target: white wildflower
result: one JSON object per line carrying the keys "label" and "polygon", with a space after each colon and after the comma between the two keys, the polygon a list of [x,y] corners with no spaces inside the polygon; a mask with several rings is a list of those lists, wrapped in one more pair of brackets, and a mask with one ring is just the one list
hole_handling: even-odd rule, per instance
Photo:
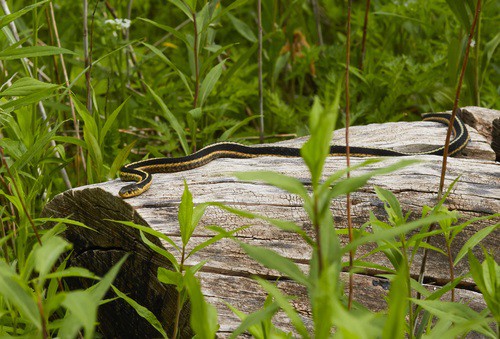
{"label": "white wildflower", "polygon": [[105,24],[109,24],[110,25],[115,29],[119,30],[120,29],[127,29],[130,27],[131,23],[132,22],[128,19],[125,19],[117,18],[113,20],[110,19],[105,21]]}
{"label": "white wildflower", "polygon": [[474,48],[476,44],[475,40],[471,40],[470,47]]}

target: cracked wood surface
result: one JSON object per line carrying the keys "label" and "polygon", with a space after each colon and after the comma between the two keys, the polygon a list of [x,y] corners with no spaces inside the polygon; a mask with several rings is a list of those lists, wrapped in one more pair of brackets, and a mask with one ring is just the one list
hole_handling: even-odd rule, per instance
{"label": "cracked wood surface", "polygon": [[[129,263],[117,280],[118,287],[156,314],[170,333],[175,292],[156,282],[155,278],[157,265],[169,266],[159,255],[149,250],[135,230],[107,220],[127,220],[146,225],[171,237],[179,245],[180,235],[177,218],[178,209],[183,189],[183,180],[187,181],[195,203],[214,201],[267,216],[297,222],[310,236],[314,234],[299,197],[270,186],[257,182],[241,182],[232,173],[259,170],[275,171],[298,178],[309,188],[310,179],[303,161],[297,158],[262,157],[251,159],[220,159],[194,170],[169,174],[155,174],[150,190],[136,198],[123,200],[116,195],[124,183],[119,180],[77,188],[58,195],[46,208],[45,214],[61,217],[69,215],[95,229],[91,231],[81,228],[70,227],[65,234],[75,247],[72,264],[83,265],[102,275],[116,260],[116,253],[131,252]],[[279,278],[278,286],[286,293],[299,296],[293,303],[308,325],[312,321],[305,290],[277,272],[261,266],[247,257],[237,244],[229,240],[222,240],[190,257],[187,264],[194,264],[204,260],[208,261],[200,273],[203,291],[208,300],[217,307],[221,326],[219,334],[224,337],[238,326],[238,319],[226,306],[225,301],[245,312],[251,312],[262,306],[265,296],[250,276],[257,275],[273,280]],[[471,141],[460,157],[448,159],[447,186],[459,175],[459,180],[448,200],[447,205],[463,214],[463,220],[500,212],[500,168],[487,140],[470,127]],[[374,177],[365,187],[351,195],[353,223],[357,228],[367,221],[370,211],[380,218],[385,219],[384,205],[374,194],[374,185],[391,190],[398,198],[404,211],[411,211],[415,219],[421,214],[422,206],[435,204],[441,166],[441,156],[414,156],[422,162],[388,175]],[[239,240],[269,248],[295,261],[302,270],[307,271],[311,249],[296,235],[279,230],[262,221],[244,219],[210,206],[193,235],[189,249],[214,235],[203,226],[218,225],[230,231],[244,225],[252,226],[236,234]],[[443,143],[446,131],[441,124],[430,122],[401,122],[351,127],[351,145],[392,148],[407,151],[419,151],[435,147]],[[355,275],[355,300],[374,310],[384,309],[386,291],[374,270]],[[154,331],[138,318],[123,304],[106,306],[117,314],[113,319],[101,318],[101,323],[120,324],[109,329],[102,328],[105,334],[118,336],[117,328],[139,337],[155,335]],[[447,259],[440,254],[432,252],[427,262],[426,279],[429,288],[437,288],[448,281]],[[480,294],[475,291],[467,279],[457,291],[457,296],[477,309],[485,308]],[[454,256],[471,235],[484,227],[499,221],[493,220],[474,223],[458,235],[453,247]],[[338,229],[346,228],[345,197],[333,201],[331,208]],[[324,173],[329,174],[345,167],[345,158],[331,157],[326,161]],[[499,259],[498,244],[500,235],[498,229],[482,243]],[[353,176],[397,162],[400,158],[388,158],[383,161],[354,171]],[[273,321],[285,330],[292,328],[283,314],[278,314]],[[390,266],[388,260],[380,254],[369,256],[370,262]],[[299,147],[307,138],[299,138],[277,144]],[[183,310],[183,335],[189,337],[187,310]],[[333,143],[343,144],[343,130],[335,131]],[[456,266],[456,276],[467,271],[466,262],[462,261]],[[357,257],[369,253],[373,246],[365,246],[358,249]],[[443,238],[435,237],[430,242],[444,250]],[[170,250],[171,246],[156,239],[152,240]],[[352,158],[351,163],[355,165],[366,159]],[[419,266],[414,264],[412,275],[418,274]],[[420,252],[414,262],[419,263],[421,258]],[[346,272],[342,276],[346,282]]]}

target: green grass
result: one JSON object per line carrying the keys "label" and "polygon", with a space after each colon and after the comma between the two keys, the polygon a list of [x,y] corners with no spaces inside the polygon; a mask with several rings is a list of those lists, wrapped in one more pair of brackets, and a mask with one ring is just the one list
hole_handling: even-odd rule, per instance
{"label": "green grass", "polygon": [[[257,1],[134,1],[130,16],[130,31],[108,20],[127,18],[127,3],[89,1],[90,79],[86,79],[85,55],[83,49],[82,1],[2,1],[12,14],[0,16],[0,143],[2,163],[0,170],[0,334],[73,337],[81,328],[85,337],[93,336],[96,310],[118,269],[118,265],[93,288],[71,293],[64,288],[65,276],[84,276],[99,280],[92,273],[55,261],[72,247],[59,235],[70,220],[51,220],[59,225],[49,231],[40,229],[48,220],[39,217],[47,201],[68,188],[113,179],[122,164],[147,157],[187,154],[210,143],[229,139],[249,143],[259,140],[259,122],[257,14]],[[448,248],[464,226],[453,224],[455,215],[440,205],[427,209],[429,216],[416,224],[407,223],[391,193],[378,189],[379,198],[386,203],[390,221],[370,220],[378,231],[368,235],[361,230],[350,248],[339,247],[331,219],[325,212],[332,195],[352,192],[369,178],[352,178],[339,184],[340,173],[326,183],[319,182],[327,144],[335,122],[342,127],[344,99],[340,94],[345,76],[346,1],[334,0],[320,1],[320,19],[316,18],[310,1],[262,0],[263,54],[263,99],[266,142],[280,140],[289,135],[314,135],[302,151],[311,173],[314,196],[325,206],[319,206],[296,181],[266,173],[266,180],[303,197],[313,225],[317,228],[317,240],[306,237],[295,224],[285,226],[300,233],[314,249],[309,276],[299,275],[291,265],[284,274],[309,287],[315,328],[308,335],[286,297],[266,282],[259,282],[271,297],[256,315],[237,314],[243,319],[241,328],[259,336],[281,333],[270,324],[270,315],[283,308],[299,334],[319,337],[333,326],[347,337],[350,333],[342,324],[367,319],[360,331],[373,327],[382,336],[405,333],[418,336],[424,329],[414,326],[419,311],[427,317],[427,329],[436,336],[448,330],[458,335],[473,329],[491,337],[493,332],[485,324],[496,322],[498,336],[498,283],[498,266],[488,254],[482,264],[468,251],[499,226],[493,225],[472,239],[452,261],[469,260],[472,277],[484,296],[490,310],[479,315],[462,305],[439,303],[434,295],[426,295],[422,301],[408,298],[415,282],[409,280],[407,250],[421,247],[420,238],[411,238],[403,232],[417,227],[423,235],[430,220],[442,220],[434,233],[445,234]],[[419,119],[419,113],[451,109],[475,1],[381,0],[371,2],[364,69],[351,67],[351,120],[353,124]],[[389,297],[389,311],[378,315],[363,310],[365,318],[355,318],[341,302],[342,292],[335,282],[342,264],[336,255],[367,241],[375,241],[391,257],[393,285]],[[499,1],[485,0],[468,65],[460,104],[500,108]],[[206,328],[215,311],[203,301],[193,270],[185,269],[180,260],[174,277],[163,271],[160,280],[175,285],[181,291],[180,308],[189,298],[201,308],[191,316],[206,321],[193,327],[194,332],[212,333],[215,328]],[[364,2],[353,3],[351,65],[360,65]],[[186,192],[180,218],[183,241],[187,243],[203,207],[193,207]],[[158,329],[162,328],[151,313],[132,305]],[[52,260],[42,264],[35,259],[41,250],[52,253]],[[262,262],[262,249],[246,248],[247,253]],[[281,265],[285,259],[270,255],[268,265]],[[317,19],[320,23],[324,44],[318,45]],[[327,129],[315,119],[332,119]],[[233,236],[220,231],[215,240]],[[82,312],[75,305],[86,304],[88,311]],[[328,294],[328,304],[316,303]],[[282,228],[284,222],[267,220]],[[462,279],[457,276],[447,288]],[[117,295],[132,304],[125,295]]]}

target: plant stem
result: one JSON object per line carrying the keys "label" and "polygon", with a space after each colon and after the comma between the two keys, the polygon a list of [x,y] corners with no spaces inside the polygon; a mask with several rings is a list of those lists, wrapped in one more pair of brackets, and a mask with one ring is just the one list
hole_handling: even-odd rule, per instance
{"label": "plant stem", "polygon": [[438,195],[438,200],[442,199],[441,198],[444,187],[444,183],[446,171],[447,161],[449,146],[450,141],[454,122],[458,109],[458,105],[463,81],[468,61],[471,44],[474,32],[481,8],[481,0],[477,0],[477,3],[474,18],[471,26],[465,51],[465,54],[456,90],[456,93],[453,108],[452,115],[450,119],[445,142],[443,153],[442,169],[441,174]]}
{"label": "plant stem", "polygon": [[[450,242],[447,238],[446,242],[447,254],[449,267],[450,281],[452,282],[455,278],[454,272],[454,268],[452,256],[451,247],[451,240]],[[451,302],[454,302],[455,298],[455,288],[452,288],[451,291]]]}
{"label": "plant stem", "polygon": [[[11,179],[12,184],[15,190],[21,206],[23,211],[31,226],[33,230],[39,244],[42,245],[41,238],[39,234],[37,226],[34,223],[24,201],[22,193],[19,188],[15,179],[11,172],[9,167],[5,159],[5,157],[2,146],[1,148],[0,146],[0,153],[1,161],[2,163],[5,168],[8,175]],[[18,213],[20,212],[19,210]]]}
{"label": "plant stem", "polygon": [[[350,166],[350,155],[349,136],[350,114],[349,84],[350,47],[351,23],[351,10],[352,0],[348,0],[347,26],[346,59],[346,75],[345,80],[346,110],[345,132],[346,146],[346,163],[348,169]],[[354,254],[354,250],[349,251],[349,284],[348,307],[349,311],[352,307],[353,293],[353,276],[352,271]],[[349,192],[346,196],[347,220],[349,236],[349,242],[353,242],[353,234],[351,214],[351,203]],[[347,174],[347,178],[350,178],[350,173],[348,170]]]}
{"label": "plant stem", "polygon": [[[52,2],[49,2],[49,9],[50,17],[52,25],[52,30],[58,47],[61,48],[62,47],[55,18],[54,10]],[[75,106],[71,95],[69,95],[68,98],[74,126],[76,137],[77,139],[81,140],[79,128],[79,122],[76,116]],[[70,87],[70,83],[65,61],[63,54],[59,54],[60,61],[65,83],[68,88]],[[75,160],[81,162],[84,172],[86,172],[86,162],[85,157],[83,153],[83,149],[81,146],[77,146],[77,153],[80,157]],[[76,166],[77,170],[80,166]]]}
{"label": "plant stem", "polygon": [[[177,291],[176,313],[175,315],[174,328],[172,336],[173,339],[177,339],[179,331],[179,327],[180,315],[182,307],[181,302],[181,295],[182,291]],[[179,267],[179,272],[182,274],[184,270],[185,252],[185,245],[183,245],[182,249],[180,266]]]}
{"label": "plant stem", "polygon": [[91,81],[91,64],[89,52],[88,26],[88,0],[83,0],[83,47],[85,67],[88,70],[85,72],[86,84],[86,92],[87,96],[86,107],[89,113],[92,114],[92,104]]}
{"label": "plant stem", "polygon": [[359,68],[361,71],[363,70],[365,54],[366,50],[366,45],[367,29],[369,16],[370,4],[370,0],[366,0],[365,17],[364,16],[363,34],[362,39],[361,54],[359,64]]}
{"label": "plant stem", "polygon": [[[193,101],[193,109],[198,107],[198,101],[200,85],[199,62],[199,47],[197,23],[195,11],[192,14],[194,29],[194,37],[193,50],[194,48],[193,54],[195,66],[195,91]],[[193,131],[191,131],[192,139],[192,147],[193,151],[196,151],[196,123],[193,123]]]}
{"label": "plant stem", "polygon": [[262,7],[261,0],[258,0],[257,8],[258,16],[258,65],[259,99],[259,109],[260,119],[259,138],[261,143],[265,142],[264,141],[264,117],[263,96],[263,77],[262,72],[263,74],[262,57],[263,50],[262,23]]}
{"label": "plant stem", "polygon": [[320,16],[320,11],[319,7],[318,0],[311,0],[312,3],[315,20],[316,27],[318,39],[318,45],[321,46],[324,44],[323,38],[322,31]]}

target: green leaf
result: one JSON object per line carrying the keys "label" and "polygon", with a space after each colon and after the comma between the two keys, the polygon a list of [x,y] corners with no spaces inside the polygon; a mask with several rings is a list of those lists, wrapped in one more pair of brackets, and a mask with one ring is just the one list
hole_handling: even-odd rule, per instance
{"label": "green leaf", "polygon": [[485,301],[490,311],[493,315],[496,321],[500,321],[500,267],[492,256],[486,253],[485,254],[485,261],[481,264],[471,251],[469,249],[468,255],[470,271],[475,283],[482,294]]}
{"label": "green leaf", "polygon": [[[232,237],[232,235],[238,232],[247,228],[249,227],[247,226],[243,226],[229,232],[225,232],[227,231],[221,232],[215,236],[195,246],[189,253],[186,257],[186,259],[197,252],[206,247],[224,238],[228,238]],[[217,232],[218,230],[219,229],[215,230],[213,228],[207,227]]]}
{"label": "green leaf", "polygon": [[287,299],[287,297],[274,285],[267,281],[257,277],[256,279],[263,289],[272,296],[275,301],[279,306],[286,314],[292,323],[295,328],[302,338],[308,338],[310,337],[306,327],[304,323],[300,317],[297,312]]}
{"label": "green leaf", "polygon": [[117,156],[113,162],[110,168],[108,178],[113,178],[123,164],[124,164],[128,157],[131,151],[135,145],[137,141],[136,139],[129,144],[127,146],[120,150]]}
{"label": "green leaf", "polygon": [[448,321],[456,324],[469,323],[469,326],[465,330],[466,333],[472,330],[485,335],[491,337],[492,331],[484,321],[485,316],[478,313],[473,310],[467,305],[455,302],[446,302],[438,300],[425,300],[411,299],[411,301],[436,316],[441,320]]}
{"label": "green leaf", "polygon": [[242,334],[247,331],[255,338],[263,338],[266,336],[263,332],[263,323],[270,321],[274,314],[279,310],[279,306],[275,301],[272,304],[266,305],[254,312],[248,315],[238,310],[234,307],[226,303],[227,307],[229,308],[242,320],[238,327],[231,333],[230,339],[238,338]]}
{"label": "green leaf", "polygon": [[28,321],[40,331],[42,328],[40,313],[38,311],[38,307],[35,301],[35,297],[34,293],[19,276],[14,274],[5,262],[0,261],[0,295],[2,295],[4,299],[11,303],[19,311],[23,318]]}
{"label": "green leaf", "polygon": [[186,14],[186,15],[192,22],[193,18],[193,12],[195,12],[190,10],[190,9],[183,1],[179,0],[169,0],[169,2],[171,2],[173,4]]}
{"label": "green leaf", "polygon": [[177,260],[174,256],[173,254],[161,247],[155,244],[147,238],[144,234],[143,230],[140,230],[140,233],[142,241],[151,249],[162,256],[169,260],[177,271],[180,271],[180,266]]}
{"label": "green leaf", "polygon": [[181,236],[184,247],[186,246],[194,230],[196,225],[193,225],[193,202],[192,195],[189,190],[186,181],[184,181],[184,190],[179,207],[178,218],[179,223],[180,227]]}
{"label": "green leaf", "polygon": [[409,274],[407,265],[402,263],[394,279],[392,280],[388,298],[388,315],[383,329],[382,338],[404,338],[405,336],[406,320],[409,288],[407,285],[407,279]]}
{"label": "green leaf", "polygon": [[99,305],[99,301],[92,298],[91,293],[87,290],[83,291],[76,291],[67,293],[66,297],[62,303],[62,304],[70,313],[74,323],[78,323],[78,328],[72,330],[74,336],[82,325],[85,332],[85,338],[93,338],[95,327],[94,327],[97,317],[97,309]]}
{"label": "green leaf", "polygon": [[178,251],[180,252],[180,248],[166,235],[158,231],[151,229],[151,227],[137,224],[127,221],[121,221],[117,220],[105,219],[105,220],[113,222],[122,224],[139,230],[145,233],[150,234],[167,242],[171,245]]}
{"label": "green leaf", "polygon": [[0,16],[0,28],[4,27],[13,21],[32,10],[48,2],[50,0],[43,0],[41,1],[36,3],[32,5],[27,6],[11,14]]}
{"label": "green leaf", "polygon": [[310,284],[307,278],[297,265],[291,260],[282,256],[279,254],[269,249],[255,246],[240,242],[240,245],[245,252],[251,257],[258,262],[267,267],[278,271],[284,275],[305,286],[310,288]]}
{"label": "green leaf", "polygon": [[203,80],[200,89],[200,94],[199,92],[200,100],[199,105],[202,106],[212,91],[215,85],[219,79],[222,73],[223,66],[225,62],[225,59],[211,69]]}
{"label": "green leaf", "polygon": [[9,87],[0,93],[0,96],[24,96],[32,94],[36,92],[47,90],[54,90],[60,87],[59,85],[43,82],[30,77],[25,77],[20,79],[15,82]]}
{"label": "green leaf", "polygon": [[7,50],[0,52],[0,60],[12,60],[26,58],[38,57],[54,55],[65,54],[71,54],[75,55],[76,53],[64,48],[55,47],[51,46],[30,46],[28,47],[17,48],[12,50]]}
{"label": "green leaf", "polygon": [[157,277],[159,281],[165,284],[168,284],[176,286],[177,290],[180,292],[184,287],[184,282],[182,273],[176,271],[172,271],[162,267],[158,267],[157,273]]}
{"label": "green leaf", "polygon": [[255,34],[251,28],[244,22],[234,16],[230,13],[228,13],[228,17],[238,33],[242,36],[249,41],[253,43],[257,42],[257,38]]}
{"label": "green leaf", "polygon": [[461,23],[462,27],[469,31],[471,26],[470,17],[469,11],[468,11],[466,6],[465,1],[447,0],[446,1],[448,5],[459,22]]}
{"label": "green leaf", "polygon": [[252,115],[235,124],[230,128],[223,133],[219,138],[220,141],[223,141],[229,139],[236,131],[242,127],[247,125],[250,121],[257,119],[261,116],[258,115]]}
{"label": "green leaf", "polygon": [[113,111],[113,113],[107,118],[105,123],[101,130],[101,131],[99,135],[99,145],[103,145],[106,136],[109,130],[124,106],[128,101],[131,97],[126,98],[123,103]]}
{"label": "green leaf", "polygon": [[39,156],[43,153],[42,149],[46,147],[54,136],[59,127],[63,124],[60,123],[54,127],[50,132],[44,133],[41,137],[37,138],[33,145],[15,162],[12,166],[12,168],[18,171],[22,169],[35,157]]}
{"label": "green leaf", "polygon": [[148,48],[159,57],[164,62],[176,72],[181,79],[181,80],[190,94],[191,98],[193,98],[193,94],[190,86],[188,82],[188,79],[184,73],[173,63],[157,48],[155,46],[142,42],[142,44]]}
{"label": "green leaf", "polygon": [[185,281],[185,285],[189,295],[191,306],[191,311],[190,324],[195,333],[197,338],[201,338],[212,339],[216,337],[216,334],[219,327],[216,308],[212,305],[206,302],[202,293],[200,284],[191,271],[187,270],[184,277]]}
{"label": "green leaf", "polygon": [[[77,112],[80,116],[84,122],[84,126],[88,129],[88,132],[93,136],[97,143],[99,132],[97,124],[93,117],[89,112],[85,106],[75,97],[77,96],[72,95],[72,98],[75,105],[75,108]],[[88,141],[87,140],[87,145],[89,145]]]}
{"label": "green leaf", "polygon": [[71,248],[71,244],[66,241],[61,237],[53,236],[43,242],[42,246],[37,247],[34,252],[35,260],[35,267],[38,272],[42,278],[47,275],[53,266],[62,254]]}
{"label": "green leaf", "polygon": [[374,186],[375,191],[380,200],[384,202],[384,206],[387,213],[391,222],[395,225],[399,225],[401,223],[405,221],[399,202],[396,197],[393,193],[378,186]]}
{"label": "green leaf", "polygon": [[[186,38],[185,34],[180,31],[175,29],[175,28],[165,25],[160,24],[152,20],[145,18],[140,18],[140,17],[136,19],[138,19],[151,24],[171,34],[176,37],[182,41],[187,45],[189,45],[189,44]],[[151,45],[144,43],[144,45],[148,45],[148,49]],[[161,53],[161,51],[157,49],[153,46],[157,51]]]}
{"label": "green leaf", "polygon": [[431,215],[402,225],[396,228],[385,230],[366,236],[356,239],[352,242],[347,245],[342,249],[342,253],[347,253],[366,243],[375,242],[388,239],[392,239],[395,237],[408,232],[419,227],[443,220],[449,217],[445,215]]}
{"label": "green leaf", "polygon": [[145,307],[141,305],[116,288],[115,286],[111,285],[112,288],[116,295],[122,299],[126,302],[135,310],[138,315],[144,319],[158,331],[164,338],[169,338],[163,328],[161,323],[154,314]]}
{"label": "green leaf", "polygon": [[462,247],[456,256],[454,263],[455,267],[461,259],[472,249],[477,245],[486,237],[494,231],[500,227],[500,224],[495,224],[484,228],[480,230],[471,236]]}
{"label": "green leaf", "polygon": [[54,88],[47,88],[47,89],[35,92],[20,98],[14,100],[10,100],[1,104],[0,103],[0,108],[5,111],[11,109],[16,110],[26,106],[30,105],[46,100],[54,95]]}
{"label": "green leaf", "polygon": [[148,84],[144,83],[147,88],[151,94],[162,110],[165,117],[177,134],[182,147],[186,155],[189,154],[189,148],[184,130],[177,119],[168,108],[166,104],[163,101]]}
{"label": "green leaf", "polygon": [[284,190],[291,193],[299,196],[305,200],[309,199],[309,195],[307,191],[301,181],[295,178],[284,175],[279,173],[267,171],[250,171],[248,172],[239,172],[234,174],[238,179],[248,181],[257,181],[264,182]]}

